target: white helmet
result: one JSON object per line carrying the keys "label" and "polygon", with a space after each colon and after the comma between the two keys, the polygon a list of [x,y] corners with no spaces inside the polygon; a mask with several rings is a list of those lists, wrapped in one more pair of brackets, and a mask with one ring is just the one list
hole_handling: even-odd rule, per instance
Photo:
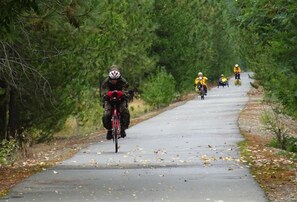
{"label": "white helmet", "polygon": [[109,78],[113,80],[120,78],[121,75],[119,71],[117,70],[111,70],[109,73]]}
{"label": "white helmet", "polygon": [[238,67],[240,65],[236,64],[235,63],[235,67]]}
{"label": "white helmet", "polygon": [[203,75],[201,71],[200,73],[199,71],[198,76],[202,76]]}

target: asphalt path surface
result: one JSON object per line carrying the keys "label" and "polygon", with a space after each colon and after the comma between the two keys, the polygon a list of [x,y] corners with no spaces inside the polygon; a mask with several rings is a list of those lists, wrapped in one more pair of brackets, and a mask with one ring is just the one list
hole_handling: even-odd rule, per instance
{"label": "asphalt path surface", "polygon": [[237,121],[240,112],[248,101],[247,93],[250,88],[248,73],[242,73],[242,85],[238,87],[233,85],[233,79],[229,79],[230,87],[210,89],[205,99],[196,98],[172,109],[166,111],[148,120],[142,122],[128,129],[126,138],[119,141],[120,146],[118,154],[114,152],[114,146],[112,141],[107,141],[96,143],[81,151],[71,158],[56,166],[34,175],[13,188],[9,195],[1,199],[0,201],[44,201],[48,202],[59,201],[159,201],[195,201],[230,202],[234,201],[255,202],[267,201],[264,193],[250,173],[246,164],[240,160],[238,143],[244,139],[240,134]]}

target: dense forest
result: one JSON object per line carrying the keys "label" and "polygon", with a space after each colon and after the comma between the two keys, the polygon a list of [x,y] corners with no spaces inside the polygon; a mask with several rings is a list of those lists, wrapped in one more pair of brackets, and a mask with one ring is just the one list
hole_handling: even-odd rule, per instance
{"label": "dense forest", "polygon": [[[198,71],[202,71],[213,82],[222,73],[231,75],[233,65],[237,63],[241,65],[242,69],[254,71],[257,79],[269,95],[282,104],[287,113],[297,118],[297,0],[247,0],[243,1],[229,0],[164,0],[160,1],[148,0],[55,0],[51,1],[39,0],[1,0],[0,7],[0,141],[20,140],[26,135],[38,142],[50,139],[54,133],[62,128],[68,117],[75,117],[79,123],[101,126],[102,107],[98,87],[112,64],[120,65],[122,73],[129,82],[131,87],[138,90],[140,97],[153,106],[158,107],[169,103],[177,97],[193,90],[193,81]],[[161,93],[170,88],[165,95]],[[158,96],[167,96],[159,100]],[[160,90],[161,94],[156,94]]]}

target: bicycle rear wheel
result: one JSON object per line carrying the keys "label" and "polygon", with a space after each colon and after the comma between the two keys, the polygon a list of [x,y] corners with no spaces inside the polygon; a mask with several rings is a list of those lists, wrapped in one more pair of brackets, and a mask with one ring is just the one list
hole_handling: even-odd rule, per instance
{"label": "bicycle rear wheel", "polygon": [[241,84],[241,80],[237,79],[234,81],[235,86],[240,86]]}
{"label": "bicycle rear wheel", "polygon": [[112,131],[113,139],[115,147],[115,153],[119,152],[118,151],[119,145],[118,141],[119,137],[119,130],[121,130],[117,127],[119,127],[119,121],[118,117],[114,116],[113,119],[112,127]]}

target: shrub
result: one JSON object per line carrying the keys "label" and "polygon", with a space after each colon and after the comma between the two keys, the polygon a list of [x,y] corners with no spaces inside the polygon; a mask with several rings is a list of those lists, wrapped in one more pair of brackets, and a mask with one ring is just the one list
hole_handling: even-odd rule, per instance
{"label": "shrub", "polygon": [[270,112],[269,111],[265,111],[261,116],[261,121],[263,125],[264,123],[264,128],[269,131],[272,132],[276,140],[277,147],[281,149],[285,149],[285,143],[288,135],[284,125],[283,125],[281,121],[278,113],[274,110]]}
{"label": "shrub", "polygon": [[289,135],[285,125],[283,124],[281,120],[281,116],[283,115],[283,111],[281,107],[276,105],[274,109],[273,106],[271,111],[266,110],[261,116],[261,121],[264,126],[265,129],[271,131],[274,136],[274,138],[270,141],[269,146],[270,146],[282,149],[287,151],[296,153],[297,151],[297,138],[293,137]]}
{"label": "shrub", "polygon": [[176,83],[172,75],[168,73],[165,70],[159,69],[155,75],[152,75],[145,81],[143,83],[140,87],[141,92],[141,97],[145,102],[154,107],[160,108],[161,106],[165,106],[171,103],[174,98],[175,94],[175,83]]}
{"label": "shrub", "polygon": [[293,137],[288,137],[286,141],[286,149],[287,151],[297,153],[297,138]]}
{"label": "shrub", "polygon": [[15,160],[17,156],[16,153],[18,149],[19,148],[16,140],[12,140],[8,141],[6,140],[2,140],[4,141],[0,142],[0,164],[7,164],[14,161]]}
{"label": "shrub", "polygon": [[[290,152],[297,153],[297,138],[290,136],[289,136],[285,138],[284,143],[283,150]],[[268,146],[272,147],[279,148],[279,146],[278,142],[276,138],[274,138],[269,142]]]}

